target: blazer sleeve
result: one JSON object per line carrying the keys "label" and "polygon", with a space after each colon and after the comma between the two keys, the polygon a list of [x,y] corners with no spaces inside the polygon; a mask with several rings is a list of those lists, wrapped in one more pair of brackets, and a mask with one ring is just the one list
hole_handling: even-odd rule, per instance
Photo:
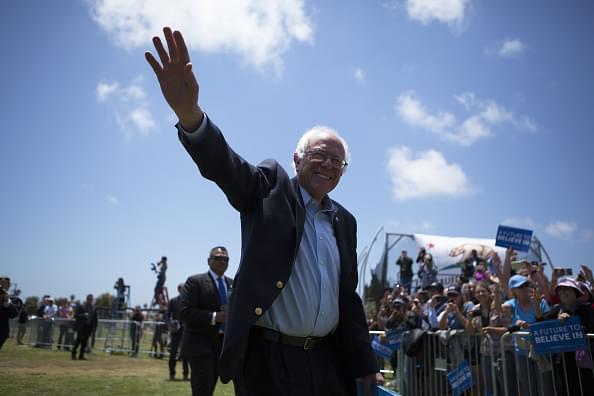
{"label": "blazer sleeve", "polygon": [[[184,133],[178,128],[178,136],[181,142],[197,166],[202,176],[209,180],[213,181],[222,189],[231,205],[240,212],[249,211],[257,206],[263,196],[265,196],[274,184],[275,173],[267,171],[275,167],[256,167],[244,159],[231,149],[218,127],[208,118],[206,129],[201,139],[190,142]],[[269,160],[272,164],[276,161]]]}
{"label": "blazer sleeve", "polygon": [[199,277],[190,277],[186,282],[180,294],[180,319],[190,327],[198,328],[201,327],[211,327],[212,314],[214,310],[204,308],[204,296],[201,290],[200,279]]}

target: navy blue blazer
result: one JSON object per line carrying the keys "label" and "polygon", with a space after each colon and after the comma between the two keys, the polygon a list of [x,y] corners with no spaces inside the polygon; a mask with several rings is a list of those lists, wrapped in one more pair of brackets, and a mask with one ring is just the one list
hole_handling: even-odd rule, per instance
{"label": "navy blue blazer", "polygon": [[[234,279],[233,291],[230,298],[224,341],[220,361],[220,375],[223,383],[239,376],[243,367],[250,328],[259,317],[267,310],[286,284],[290,276],[304,228],[305,210],[296,178],[290,178],[282,167],[275,160],[265,160],[257,166],[252,165],[231,149],[214,123],[209,118],[207,129],[198,142],[190,143],[184,133],[179,131],[179,138],[197,166],[203,177],[213,181],[222,189],[231,205],[240,213],[242,242],[242,248],[239,269]],[[375,358],[370,346],[368,330],[361,300],[355,290],[357,285],[356,222],[353,216],[339,204],[333,201],[337,209],[333,224],[341,262],[339,302],[339,321],[335,337],[342,355],[339,360],[346,365],[344,372],[351,374],[345,381],[349,381],[377,372]]]}

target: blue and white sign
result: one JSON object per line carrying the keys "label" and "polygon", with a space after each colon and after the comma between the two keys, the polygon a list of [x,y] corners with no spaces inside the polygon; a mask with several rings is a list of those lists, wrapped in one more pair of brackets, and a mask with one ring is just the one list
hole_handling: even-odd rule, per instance
{"label": "blue and white sign", "polygon": [[392,355],[392,349],[386,345],[381,343],[379,338],[378,336],[374,336],[371,344],[374,351],[376,355],[385,359],[390,359]]}
{"label": "blue and white sign", "polygon": [[471,387],[473,383],[471,370],[469,366],[468,361],[464,360],[459,366],[452,371],[448,373],[448,381],[451,386],[453,395],[458,396]]}
{"label": "blue and white sign", "polygon": [[387,344],[386,344],[392,351],[401,349],[400,348],[402,334],[407,330],[399,329],[391,329],[387,331],[386,330],[386,334]]}
{"label": "blue and white sign", "polygon": [[501,247],[510,247],[516,251],[525,252],[529,251],[533,235],[533,231],[501,225],[499,225],[497,232],[496,241],[495,245]]}
{"label": "blue and white sign", "polygon": [[537,353],[542,354],[546,354],[564,352],[569,352],[579,350],[584,350],[588,349],[586,338],[582,326],[581,322],[578,316],[572,316],[563,322],[556,320],[552,320],[530,324],[531,341]]}

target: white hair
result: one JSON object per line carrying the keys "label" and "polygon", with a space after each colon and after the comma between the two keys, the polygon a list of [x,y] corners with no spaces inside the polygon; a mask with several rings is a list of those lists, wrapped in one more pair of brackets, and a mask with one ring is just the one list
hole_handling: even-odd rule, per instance
{"label": "white hair", "polygon": [[[335,130],[329,127],[321,125],[317,125],[304,132],[298,142],[296,147],[295,152],[300,159],[303,159],[304,155],[308,148],[310,140],[325,135],[331,135],[335,137],[340,141],[342,146],[345,153],[344,161],[348,164],[350,164],[350,152],[346,140],[341,137]],[[347,167],[346,166],[341,170],[343,175],[346,171]],[[295,165],[293,161],[293,167],[296,173]]]}

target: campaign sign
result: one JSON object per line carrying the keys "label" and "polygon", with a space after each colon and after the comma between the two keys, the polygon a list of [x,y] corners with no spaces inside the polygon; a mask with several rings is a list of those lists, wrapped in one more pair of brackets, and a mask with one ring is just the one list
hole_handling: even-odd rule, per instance
{"label": "campaign sign", "polygon": [[387,345],[392,351],[399,350],[400,348],[402,334],[407,330],[391,329],[387,331],[386,332]]}
{"label": "campaign sign", "polygon": [[371,344],[374,351],[376,355],[385,359],[390,359],[392,354],[392,349],[386,345],[382,344],[380,341],[378,336],[374,336]]}
{"label": "campaign sign", "polygon": [[581,322],[578,316],[572,316],[563,322],[556,320],[552,320],[530,324],[531,341],[537,353],[542,354],[546,354],[564,352],[568,352],[588,349],[586,338],[582,326]]}
{"label": "campaign sign", "polygon": [[452,389],[453,396],[458,396],[471,387],[473,383],[472,377],[472,373],[467,360],[464,360],[459,366],[452,371],[448,373],[447,377]]}
{"label": "campaign sign", "polygon": [[501,225],[499,225],[497,232],[496,241],[495,245],[501,247],[510,247],[516,251],[525,252],[529,251],[532,239],[533,231]]}

